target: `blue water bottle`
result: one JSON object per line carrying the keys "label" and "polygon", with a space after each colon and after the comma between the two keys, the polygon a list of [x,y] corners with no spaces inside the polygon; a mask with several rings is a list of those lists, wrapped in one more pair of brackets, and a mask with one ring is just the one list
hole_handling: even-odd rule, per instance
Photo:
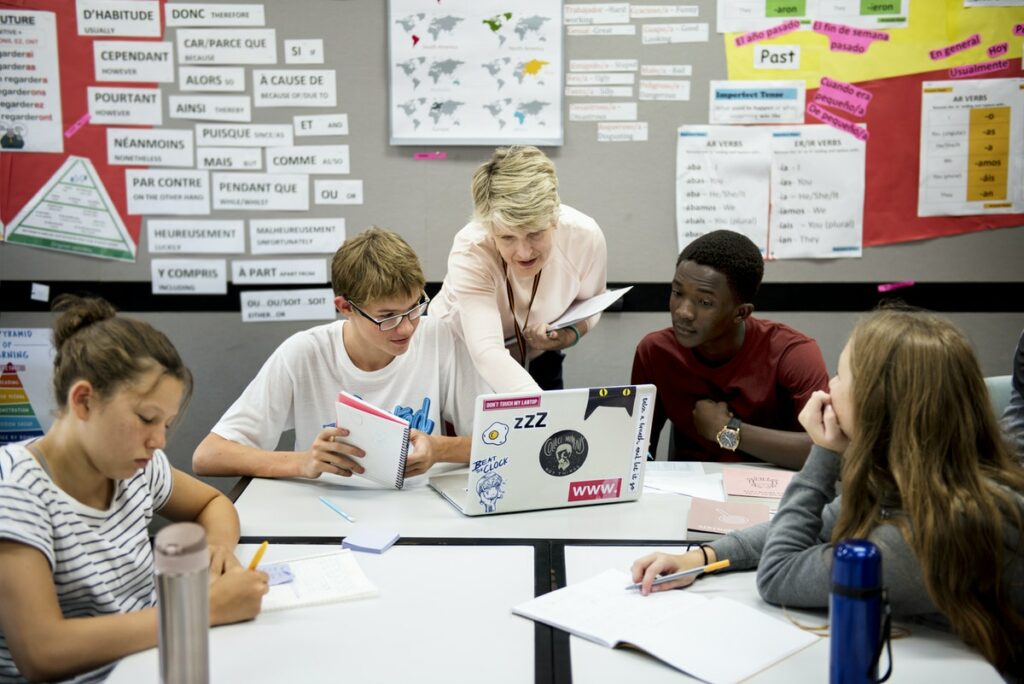
{"label": "blue water bottle", "polygon": [[834,547],[830,604],[830,684],[875,684],[878,680],[878,663],[883,641],[883,613],[882,556],[877,546],[867,540],[845,540]]}

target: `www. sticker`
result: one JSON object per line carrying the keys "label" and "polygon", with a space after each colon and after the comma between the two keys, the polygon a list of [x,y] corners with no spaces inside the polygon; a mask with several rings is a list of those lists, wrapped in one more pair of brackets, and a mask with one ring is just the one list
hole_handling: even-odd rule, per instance
{"label": "www. sticker", "polygon": [[569,485],[568,502],[578,501],[617,498],[620,496],[622,479],[620,478],[611,479],[571,482]]}

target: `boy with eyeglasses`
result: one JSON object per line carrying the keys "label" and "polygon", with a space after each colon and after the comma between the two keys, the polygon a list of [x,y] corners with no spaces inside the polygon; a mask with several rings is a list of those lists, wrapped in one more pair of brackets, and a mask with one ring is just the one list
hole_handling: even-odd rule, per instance
{"label": "boy with eyeglasses", "polygon": [[[406,477],[421,475],[436,463],[468,463],[470,438],[443,434],[447,421],[459,436],[471,434],[475,397],[491,391],[478,374],[466,350],[442,320],[425,315],[430,300],[424,292],[425,279],[417,256],[402,237],[375,226],[345,241],[334,256],[331,269],[336,309],[346,318],[297,333],[283,342],[195,451],[192,466],[198,475],[250,475],[262,477],[317,477],[324,472],[345,476],[364,472],[360,462],[365,455],[360,449],[344,443],[348,429],[334,425],[336,394],[342,389],[408,420],[413,428]],[[294,451],[274,451],[283,430],[295,429]]]}

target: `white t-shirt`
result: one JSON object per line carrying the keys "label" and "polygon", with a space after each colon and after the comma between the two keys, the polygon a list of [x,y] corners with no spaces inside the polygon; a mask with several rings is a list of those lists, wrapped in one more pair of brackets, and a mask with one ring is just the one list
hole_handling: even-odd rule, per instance
{"label": "white t-shirt", "polygon": [[[492,392],[475,370],[463,344],[453,336],[447,324],[431,316],[423,316],[406,352],[397,356],[385,368],[375,371],[362,371],[352,361],[345,347],[342,332],[346,321],[340,320],[299,332],[284,341],[267,360],[257,375],[211,431],[230,441],[265,450],[274,450],[284,430],[295,429],[294,451],[304,451],[311,447],[317,435],[324,427],[336,423],[335,401],[339,391],[344,390],[374,405],[410,420],[414,427],[429,434],[444,434],[444,421],[451,421],[457,435],[471,434],[475,400],[478,395]],[[424,415],[432,423],[423,426]]]}
{"label": "white t-shirt", "polygon": [[[108,510],[99,510],[81,503],[56,486],[26,447],[28,441],[0,446],[0,539],[20,543],[36,549],[45,556],[51,568],[60,608],[65,619],[131,612],[155,605],[156,599],[152,554],[147,528],[154,514],[166,504],[172,493],[172,471],[165,454],[158,450],[148,465],[129,479],[118,481]],[[0,682],[25,682],[16,668],[4,635],[0,631]],[[71,679],[75,683],[102,681],[112,668],[112,664]]]}

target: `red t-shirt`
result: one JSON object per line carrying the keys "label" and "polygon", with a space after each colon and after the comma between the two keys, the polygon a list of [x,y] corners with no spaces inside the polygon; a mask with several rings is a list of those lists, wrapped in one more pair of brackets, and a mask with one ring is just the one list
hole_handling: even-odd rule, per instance
{"label": "red t-shirt", "polygon": [[742,452],[742,426],[740,448],[735,454],[698,435],[692,416],[696,401],[703,399],[726,402],[731,410],[742,422],[761,427],[789,431],[803,431],[796,417],[814,390],[828,390],[828,375],[821,350],[814,340],[781,323],[748,317],[743,345],[735,356],[720,366],[709,366],[698,359],[693,352],[678,343],[671,328],[650,333],[638,344],[634,358],[631,383],[636,384],[652,383],[657,387],[657,397],[652,428],[651,453],[656,453],[658,438],[666,420],[671,420],[674,428],[674,448],[668,459],[684,461],[738,461],[761,460]]}

